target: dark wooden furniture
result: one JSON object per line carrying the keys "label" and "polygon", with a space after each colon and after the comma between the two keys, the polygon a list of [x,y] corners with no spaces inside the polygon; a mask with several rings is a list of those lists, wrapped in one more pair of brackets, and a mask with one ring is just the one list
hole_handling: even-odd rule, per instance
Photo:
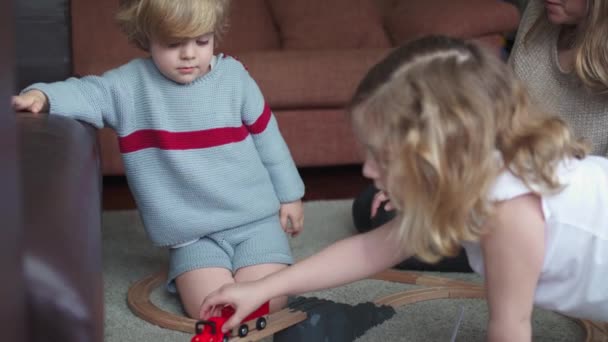
{"label": "dark wooden furniture", "polygon": [[39,340],[43,335],[45,341],[80,342],[103,342],[103,290],[101,256],[101,172],[96,132],[91,126],[57,115],[50,116],[19,113],[16,117],[18,140],[18,166],[20,170],[20,194],[22,206],[22,242],[21,261],[27,307],[26,326],[31,341]]}
{"label": "dark wooden furniture", "polygon": [[23,276],[20,261],[21,242],[20,217],[20,203],[18,195],[18,177],[16,148],[15,119],[14,114],[9,109],[9,100],[13,91],[14,73],[14,65],[13,6],[13,1],[1,1],[0,6],[0,218],[1,222],[0,237],[0,269],[5,280],[0,288],[0,339],[7,341],[22,341],[26,338],[25,323],[25,300],[23,288]]}
{"label": "dark wooden furniture", "polygon": [[103,290],[101,256],[101,170],[96,131],[89,125],[59,116],[37,115],[22,113],[16,114],[9,110],[10,96],[31,82],[63,80],[71,74],[72,65],[70,39],[69,0],[22,0],[0,2],[0,111],[0,195],[0,211],[3,235],[0,239],[0,260],[5,277],[0,292],[1,341],[69,341],[102,342],[104,337]]}

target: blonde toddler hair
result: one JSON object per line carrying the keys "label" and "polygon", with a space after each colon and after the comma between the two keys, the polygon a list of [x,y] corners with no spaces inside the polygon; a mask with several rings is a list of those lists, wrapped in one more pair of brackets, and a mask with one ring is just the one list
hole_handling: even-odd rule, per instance
{"label": "blonde toddler hair", "polygon": [[230,0],[123,0],[116,18],[121,29],[127,36],[129,41],[141,49],[148,51],[150,44],[150,39],[154,38],[163,41],[179,38],[193,38],[210,32],[214,33],[216,40],[220,39],[226,27],[226,21],[229,8]]}
{"label": "blonde toddler hair", "polygon": [[398,48],[370,71],[360,84],[352,100],[349,110],[356,134],[379,164],[386,181],[386,189],[393,205],[398,210],[399,234],[407,248],[423,260],[433,262],[444,256],[456,255],[463,241],[477,241],[482,233],[484,221],[491,213],[493,205],[487,197],[491,187],[504,166],[527,183],[548,191],[560,190],[560,185],[554,175],[555,166],[566,157],[583,157],[588,148],[574,139],[565,123],[557,117],[546,115],[533,107],[523,86],[501,60],[473,44],[445,37],[426,37]]}

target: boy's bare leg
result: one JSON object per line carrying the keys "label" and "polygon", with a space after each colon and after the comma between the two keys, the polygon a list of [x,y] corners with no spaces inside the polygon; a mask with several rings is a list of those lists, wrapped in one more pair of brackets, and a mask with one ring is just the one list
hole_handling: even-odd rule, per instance
{"label": "boy's bare leg", "polygon": [[[266,264],[262,264],[245,267],[241,268],[236,272],[235,277],[236,282],[254,281],[264,277],[270,274],[278,271],[287,267],[287,265],[283,264],[279,264],[270,263]],[[287,303],[287,297],[279,297],[271,300],[270,303],[270,312],[275,312],[285,307]]]}
{"label": "boy's bare leg", "polygon": [[189,317],[199,320],[200,306],[206,296],[223,285],[229,283],[235,283],[231,271],[224,268],[202,268],[183,273],[176,278],[176,286],[181,299],[182,304]]}

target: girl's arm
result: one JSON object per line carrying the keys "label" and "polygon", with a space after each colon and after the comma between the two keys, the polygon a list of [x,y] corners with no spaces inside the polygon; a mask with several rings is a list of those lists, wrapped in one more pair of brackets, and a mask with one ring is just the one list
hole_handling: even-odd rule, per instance
{"label": "girl's arm", "polygon": [[207,297],[201,307],[201,316],[206,317],[210,315],[215,305],[231,304],[236,310],[236,314],[223,326],[227,330],[237,325],[241,320],[263,303],[273,298],[286,295],[294,295],[338,286],[368,277],[395,264],[409,256],[395,235],[393,226],[396,221],[391,221],[385,225],[367,233],[354,236],[340,241],[292,266],[252,283],[239,283],[225,286]]}
{"label": "girl's arm", "polygon": [[489,223],[489,233],[482,237],[481,244],[485,268],[485,279],[490,318],[488,328],[488,341],[507,341],[512,342],[531,341],[531,320],[535,291],[542,267],[544,255],[544,229],[545,224],[539,196],[528,194],[498,204],[494,215]]}
{"label": "girl's arm", "polygon": [[396,220],[388,223],[383,226],[364,234],[360,234],[337,242],[318,253],[288,268],[281,274],[275,274],[268,277],[269,292],[274,296],[293,295],[340,286],[358,280],[363,279],[392,266],[406,258],[410,255],[399,241],[394,228]]}

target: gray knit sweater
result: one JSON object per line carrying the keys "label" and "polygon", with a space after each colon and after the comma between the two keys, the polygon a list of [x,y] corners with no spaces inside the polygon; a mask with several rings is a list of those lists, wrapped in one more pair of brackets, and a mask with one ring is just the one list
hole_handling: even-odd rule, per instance
{"label": "gray knit sweater", "polygon": [[[588,139],[592,144],[592,153],[608,157],[608,96],[593,93],[579,80],[574,72],[568,73],[559,68],[557,46],[560,27],[552,24],[546,19],[543,2],[539,0],[531,0],[528,5],[523,15],[509,62],[516,74],[526,84],[533,99],[544,109],[561,116],[573,128],[575,135]],[[543,16],[541,25],[536,33],[532,35],[524,45],[524,38],[538,17]]]}
{"label": "gray knit sweater", "polygon": [[117,132],[127,177],[147,232],[153,243],[159,246],[171,246],[195,239],[210,233],[244,225],[277,214],[281,203],[295,201],[303,196],[304,186],[275,120],[258,87],[241,63],[232,58],[220,55],[211,71],[188,85],[178,84],[164,77],[150,59],[137,59],[99,76],[90,76],[48,84],[34,84],[25,90],[34,88],[43,91],[50,101],[50,112],[86,121],[98,127],[110,126]]}

